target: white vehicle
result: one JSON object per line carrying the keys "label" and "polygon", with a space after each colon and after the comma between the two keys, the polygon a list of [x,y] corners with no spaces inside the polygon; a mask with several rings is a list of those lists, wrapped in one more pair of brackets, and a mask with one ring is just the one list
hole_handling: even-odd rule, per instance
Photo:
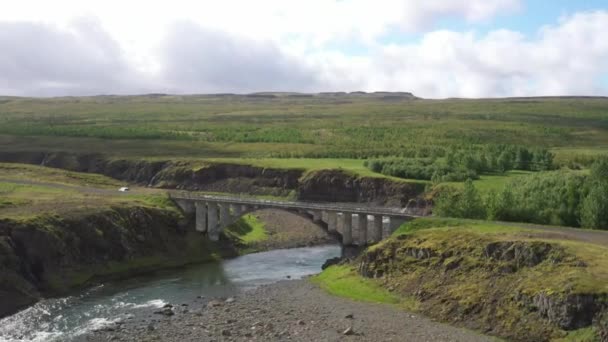
{"label": "white vehicle", "polygon": [[128,192],[130,189],[127,187],[120,187],[118,190],[118,191],[123,192]]}

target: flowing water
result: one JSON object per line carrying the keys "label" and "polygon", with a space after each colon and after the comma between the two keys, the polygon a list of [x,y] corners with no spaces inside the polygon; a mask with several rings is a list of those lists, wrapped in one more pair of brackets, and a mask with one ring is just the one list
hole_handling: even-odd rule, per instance
{"label": "flowing water", "polygon": [[176,271],[158,273],[154,275],[116,282],[109,282],[67,297],[43,300],[33,306],[18,313],[0,320],[0,341],[67,341],[75,339],[92,330],[102,328],[119,320],[136,319],[150,314],[151,310],[161,307],[167,303],[177,304],[190,303],[199,296],[212,297],[225,297],[233,295],[240,291],[275,282],[289,276],[294,279],[320,272],[324,260],[341,255],[341,248],[337,245],[278,250],[247,255],[224,261],[195,266]]}

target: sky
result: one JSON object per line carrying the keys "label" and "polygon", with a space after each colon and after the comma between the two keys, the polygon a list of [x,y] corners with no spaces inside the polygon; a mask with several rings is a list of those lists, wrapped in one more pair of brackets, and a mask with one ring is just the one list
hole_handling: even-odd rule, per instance
{"label": "sky", "polygon": [[110,0],[3,0],[0,13],[0,95],[27,96],[56,96],[159,93],[246,93],[262,91],[320,92],[325,91],[407,91],[424,98],[568,95],[608,95],[608,0],[299,0],[174,0],[170,1]]}

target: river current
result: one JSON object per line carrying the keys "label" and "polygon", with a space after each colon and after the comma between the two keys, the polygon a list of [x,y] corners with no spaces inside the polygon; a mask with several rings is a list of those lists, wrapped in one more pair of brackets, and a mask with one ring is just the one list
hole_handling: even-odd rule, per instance
{"label": "river current", "polygon": [[193,302],[198,296],[211,297],[228,297],[264,284],[268,284],[287,278],[296,279],[320,272],[323,261],[340,255],[342,249],[337,245],[277,250],[246,255],[224,261],[199,265],[177,270],[163,272],[127,280],[104,283],[67,297],[46,299],[20,312],[0,320],[0,341],[67,341],[74,340],[90,331],[110,325],[119,320],[135,320],[168,303],[176,304]]}

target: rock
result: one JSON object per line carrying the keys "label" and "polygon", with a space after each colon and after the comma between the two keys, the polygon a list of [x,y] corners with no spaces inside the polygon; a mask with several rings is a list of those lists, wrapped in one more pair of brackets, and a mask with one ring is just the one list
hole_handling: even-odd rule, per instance
{"label": "rock", "polygon": [[171,308],[165,308],[165,309],[153,312],[155,313],[153,314],[158,314],[166,316],[173,316],[175,314]]}
{"label": "rock", "polygon": [[291,279],[291,276],[289,275],[286,276],[287,279]]}
{"label": "rock", "polygon": [[168,303],[164,305],[163,308],[172,308],[173,306],[174,305]]}
{"label": "rock", "polygon": [[566,330],[574,330],[589,326],[593,321],[594,317],[601,309],[600,305],[601,301],[600,296],[595,294],[570,294],[565,296],[561,295],[549,295],[544,293],[540,293],[531,298],[522,295],[523,302],[536,308],[541,316],[546,318],[553,323]]}
{"label": "rock", "polygon": [[224,304],[223,303],[217,300],[213,300],[207,303],[207,307],[210,308],[220,307]]}
{"label": "rock", "polygon": [[354,318],[353,314],[348,314],[344,317],[347,319],[353,319]]}
{"label": "rock", "polygon": [[324,262],[321,268],[324,270],[329,267],[333,265],[336,265],[340,263],[342,259],[341,257],[333,257],[335,258],[328,259]]}
{"label": "rock", "polygon": [[222,336],[230,336],[232,335],[230,330],[226,329],[223,329],[221,332]]}
{"label": "rock", "polygon": [[355,333],[352,327],[348,327],[347,329],[342,332],[342,334],[347,336],[352,335],[356,334]]}
{"label": "rock", "polygon": [[148,332],[149,331],[153,331],[155,330],[155,326],[153,324],[149,324],[147,327]]}
{"label": "rock", "polygon": [[188,306],[190,305],[186,303],[182,303],[181,306]]}
{"label": "rock", "polygon": [[606,311],[606,312],[598,316],[598,317],[595,322],[595,326],[599,336],[599,341],[608,341],[608,311]]}
{"label": "rock", "polygon": [[299,325],[305,325],[306,323],[302,320],[298,320],[297,323]]}
{"label": "rock", "polygon": [[230,297],[226,299],[225,302],[226,303],[232,303],[236,300],[235,299],[234,297]]}

